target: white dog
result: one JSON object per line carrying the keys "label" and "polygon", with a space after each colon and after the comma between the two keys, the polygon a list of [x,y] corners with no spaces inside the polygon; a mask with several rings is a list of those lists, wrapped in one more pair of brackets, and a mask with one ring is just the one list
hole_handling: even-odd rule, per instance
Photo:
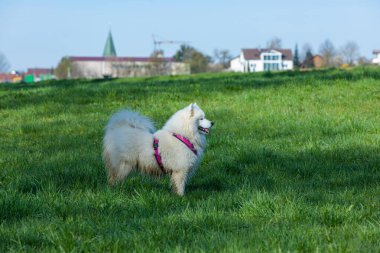
{"label": "white dog", "polygon": [[174,192],[181,196],[184,194],[186,181],[195,171],[200,161],[206,145],[206,140],[205,135],[208,134],[213,122],[206,119],[205,113],[194,103],[175,113],[166,123],[162,129],[155,132],[155,128],[151,120],[135,112],[129,111],[122,111],[117,113],[111,118],[106,127],[105,134],[103,141],[103,158],[108,170],[108,181],[112,185],[126,177],[133,169],[137,169],[145,173],[156,175],[170,174]]}

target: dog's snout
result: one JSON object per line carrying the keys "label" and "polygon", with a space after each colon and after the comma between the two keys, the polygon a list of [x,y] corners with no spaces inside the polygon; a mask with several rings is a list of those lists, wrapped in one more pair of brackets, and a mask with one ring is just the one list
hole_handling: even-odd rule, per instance
{"label": "dog's snout", "polygon": [[211,126],[215,125],[214,124],[213,120],[212,122],[211,120]]}

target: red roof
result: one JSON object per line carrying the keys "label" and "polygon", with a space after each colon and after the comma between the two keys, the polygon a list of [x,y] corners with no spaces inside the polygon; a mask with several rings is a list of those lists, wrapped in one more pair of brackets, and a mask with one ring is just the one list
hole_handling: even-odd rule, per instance
{"label": "red roof", "polygon": [[161,61],[170,62],[174,61],[174,58],[161,58],[141,57],[77,57],[73,56],[75,57],[69,57],[70,60],[75,61],[117,61],[122,62],[126,61],[135,62],[148,62]]}
{"label": "red roof", "polygon": [[30,75],[37,76],[37,77],[41,75],[52,74],[52,69],[46,68],[28,68],[26,74],[26,75]]}
{"label": "red roof", "polygon": [[248,60],[259,60],[260,58],[261,53],[270,52],[270,50],[274,50],[279,52],[283,55],[283,59],[286,60],[292,60],[292,51],[289,49],[242,49],[243,54],[245,59]]}

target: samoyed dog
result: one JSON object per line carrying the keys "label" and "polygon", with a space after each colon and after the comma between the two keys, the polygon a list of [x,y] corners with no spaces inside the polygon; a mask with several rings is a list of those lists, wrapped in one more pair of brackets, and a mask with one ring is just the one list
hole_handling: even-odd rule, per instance
{"label": "samoyed dog", "polygon": [[178,111],[169,119],[161,130],[156,131],[154,125],[150,119],[139,114],[139,113],[127,110],[121,111],[112,116],[106,127],[103,142],[103,157],[108,173],[108,181],[110,185],[114,184],[128,176],[133,169],[152,175],[162,175],[166,174],[170,175],[173,191],[180,196],[184,195],[186,183],[191,175],[195,172],[206,147],[206,140],[205,135],[207,135],[214,123],[205,118],[205,114],[195,102]]}

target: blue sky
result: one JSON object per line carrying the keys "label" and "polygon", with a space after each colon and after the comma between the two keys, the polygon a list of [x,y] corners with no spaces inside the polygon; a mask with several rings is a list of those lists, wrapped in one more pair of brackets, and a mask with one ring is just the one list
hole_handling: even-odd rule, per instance
{"label": "blue sky", "polygon": [[[379,31],[380,17],[380,0],[374,0],[298,0],[292,1],[270,0],[261,1],[247,0],[194,0],[190,1],[172,0],[67,0],[63,1],[53,0],[0,0],[0,51],[5,54],[13,69],[23,70],[29,67],[52,67],[57,65],[62,56],[101,56],[108,31],[111,26],[117,52],[119,56],[148,56],[153,50],[152,33],[164,39],[190,41],[191,45],[212,56],[214,49],[228,49],[234,55],[238,55],[240,48],[264,47],[269,39],[276,36],[282,39],[283,47],[293,49],[297,42],[300,48],[308,42],[316,53],[320,44],[328,37],[337,49],[350,39],[354,41],[360,46],[360,53],[368,58],[372,57],[372,50],[380,48],[380,35]],[[164,48],[166,56],[171,56],[179,45],[165,45]]]}

